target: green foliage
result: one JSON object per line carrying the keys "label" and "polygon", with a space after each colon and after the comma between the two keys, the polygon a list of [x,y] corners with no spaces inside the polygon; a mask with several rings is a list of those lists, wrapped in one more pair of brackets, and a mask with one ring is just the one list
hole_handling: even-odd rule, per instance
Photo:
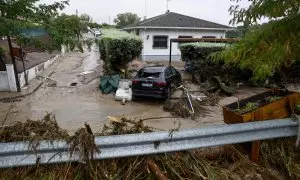
{"label": "green foliage", "polygon": [[[19,44],[36,47],[49,50],[60,49],[62,45],[69,45],[71,49],[77,47],[80,51],[84,51],[82,47],[83,43],[80,40],[82,30],[86,29],[86,25],[82,22],[86,20],[86,16],[83,16],[81,19],[74,15],[58,15],[58,10],[61,10],[65,8],[65,5],[68,5],[68,1],[55,2],[49,5],[44,4],[39,2],[41,0],[2,0],[0,6],[0,36],[7,36],[9,35],[17,38]],[[22,30],[29,29],[33,27],[37,27],[46,29],[49,33],[52,38],[53,43],[46,42],[46,43],[34,38],[30,37],[26,37],[22,34]]]}
{"label": "green foliage", "polygon": [[22,28],[26,27],[35,23],[46,23],[48,19],[56,15],[58,10],[62,10],[68,3],[68,1],[55,2],[49,5],[39,3],[39,0],[2,0],[0,6],[0,36],[18,36]]}
{"label": "green foliage", "polygon": [[300,115],[300,104],[296,104],[295,107],[295,113],[298,115]]}
{"label": "green foliage", "polygon": [[139,15],[132,13],[130,13],[126,12],[128,13],[119,14],[118,13],[117,18],[114,19],[114,23],[116,23],[117,27],[124,27],[126,26],[135,24],[139,22],[141,18],[139,17],[137,16]]}
{"label": "green foliage", "polygon": [[300,47],[298,42],[300,41],[300,10],[300,0],[283,0],[279,1],[269,0],[261,0],[251,1],[249,8],[240,8],[239,4],[240,0],[236,1],[237,5],[233,6],[229,9],[230,13],[233,17],[231,21],[232,25],[243,23],[245,27],[249,27],[250,25],[254,25],[262,18],[266,18],[270,19],[270,22],[266,24],[252,28],[247,32],[242,40],[214,57],[215,60],[225,60],[225,63],[234,65],[243,69],[249,69],[253,71],[253,81],[263,81],[267,78],[273,75],[275,71],[280,71],[284,66],[288,67],[295,61],[300,59]]}
{"label": "green foliage", "polygon": [[115,25],[111,25],[106,23],[102,23],[101,26],[101,28],[105,29],[116,28],[116,26]]}
{"label": "green foliage", "polygon": [[91,47],[95,41],[93,40],[95,39],[90,38],[83,41],[85,42],[83,42],[87,47],[89,51],[91,51]]}
{"label": "green foliage", "polygon": [[236,112],[241,114],[245,113],[250,112],[258,108],[258,103],[248,102],[245,106],[234,110]]}
{"label": "green foliage", "polygon": [[97,23],[93,22],[89,22],[88,25],[88,27],[93,28],[97,28],[97,29],[101,28],[101,25]]}
{"label": "green foliage", "polygon": [[180,45],[181,54],[182,58],[183,61],[194,60],[205,60],[211,53],[221,51],[226,47],[226,44],[222,43],[185,43]]}
{"label": "green foliage", "polygon": [[270,0],[259,0],[251,1],[251,5],[246,9],[247,8],[240,8],[240,7],[239,3],[244,0],[230,0],[237,3],[235,4],[237,5],[232,5],[229,10],[230,13],[233,17],[230,22],[230,24],[234,25],[236,24],[243,23],[246,27],[253,24],[257,24],[257,21],[261,19],[262,18],[276,19],[298,15],[300,10],[300,1],[298,0],[282,0],[278,1]]}
{"label": "green foliage", "polygon": [[226,38],[240,38],[244,37],[244,36],[252,27],[239,26],[238,25],[235,29],[226,31]]}
{"label": "green foliage", "polygon": [[83,14],[79,17],[81,24],[81,31],[86,33],[87,31],[88,33],[88,26],[91,22],[92,24],[92,18],[87,14]]}
{"label": "green foliage", "polygon": [[275,96],[277,95],[273,96],[270,96],[266,98],[266,100],[269,104],[270,103],[274,102],[282,98],[281,96]]}
{"label": "green foliage", "polygon": [[4,49],[0,47],[0,55],[3,55],[5,51]]}
{"label": "green foliage", "polygon": [[81,23],[80,18],[79,18],[75,15],[70,15],[62,14],[62,15],[52,18],[46,28],[57,45],[70,45],[70,50],[73,46],[77,46],[76,44],[78,43],[81,36]]}
{"label": "green foliage", "polygon": [[251,69],[254,75],[252,79],[255,81],[262,81],[269,77],[273,75],[274,71],[280,71],[283,66],[289,66],[296,61],[300,59],[300,48],[298,43],[300,40],[300,36],[299,32],[300,26],[300,15],[295,16],[276,21],[273,21],[251,30],[245,36],[239,43],[235,44],[229,48],[219,54],[220,55],[215,56],[215,60],[220,59],[225,60],[225,64],[232,64],[241,68],[242,69]]}
{"label": "green foliage", "polygon": [[109,71],[113,70],[114,71],[119,71],[122,69],[126,69],[127,64],[136,57],[138,57],[141,53],[143,47],[141,38],[137,36],[123,31],[119,31],[115,29],[104,29],[103,31],[102,29],[103,36],[102,34],[101,39],[96,42],[99,46],[99,50],[101,55],[101,59],[104,60],[106,70]]}

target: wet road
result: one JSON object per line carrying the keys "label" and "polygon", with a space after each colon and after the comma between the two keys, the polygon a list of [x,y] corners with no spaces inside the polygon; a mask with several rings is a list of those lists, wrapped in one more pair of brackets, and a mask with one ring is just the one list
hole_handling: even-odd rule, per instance
{"label": "wet road", "polygon": [[[99,53],[96,46],[93,46],[92,51],[83,53],[75,52],[70,53],[65,56],[60,58],[42,74],[46,75],[53,71],[55,72],[50,78],[58,83],[56,87],[50,87],[44,84],[38,91],[31,95],[16,102],[6,103],[0,103],[0,124],[9,124],[15,121],[24,121],[27,119],[38,119],[43,117],[47,111],[54,113],[59,125],[70,132],[74,132],[79,128],[83,127],[84,122],[88,122],[91,126],[94,132],[101,130],[104,124],[108,122],[107,116],[125,116],[132,119],[138,119],[142,118],[171,116],[171,114],[163,111],[163,101],[144,101],[128,102],[125,106],[114,100],[113,95],[103,95],[98,88],[102,62],[99,57]],[[222,124],[222,112],[221,107],[210,107],[209,113],[195,121],[190,119],[175,119],[175,118],[146,121],[147,125],[161,129],[169,130],[177,127],[180,120],[182,128],[190,128],[204,126],[211,124]],[[37,83],[37,79],[29,83]],[[75,86],[70,86],[72,82]]]}

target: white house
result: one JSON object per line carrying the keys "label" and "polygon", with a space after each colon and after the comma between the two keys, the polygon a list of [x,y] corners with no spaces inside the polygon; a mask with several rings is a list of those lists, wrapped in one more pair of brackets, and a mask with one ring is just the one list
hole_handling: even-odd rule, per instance
{"label": "white house", "polygon": [[[169,58],[170,48],[169,50],[170,39],[177,38],[225,38],[225,34],[227,30],[233,29],[231,27],[204,20],[168,11],[167,13],[151,18],[147,19],[136,24],[136,25],[127,27],[123,29],[131,33],[134,33],[142,37],[143,41],[144,48],[142,54],[142,59],[151,61],[160,60],[168,60]],[[172,49],[172,60],[180,60],[180,52],[178,44],[173,44]]]}

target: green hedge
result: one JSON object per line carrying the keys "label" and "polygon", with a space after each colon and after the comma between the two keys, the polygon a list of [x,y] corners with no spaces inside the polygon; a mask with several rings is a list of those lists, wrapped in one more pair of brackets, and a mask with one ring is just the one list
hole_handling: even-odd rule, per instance
{"label": "green hedge", "polygon": [[182,59],[184,61],[194,60],[198,60],[207,59],[208,55],[209,55],[214,52],[221,51],[226,47],[226,44],[224,43],[184,43],[186,44],[181,44],[180,47]]}
{"label": "green hedge", "polygon": [[108,71],[119,71],[122,69],[126,69],[127,64],[131,61],[136,57],[140,56],[141,53],[143,48],[143,43],[141,38],[140,37],[133,34],[130,34],[126,32],[117,30],[115,29],[103,29],[101,32],[102,34],[100,38],[97,42],[101,56],[101,58],[104,62],[105,69]]}
{"label": "green hedge", "polygon": [[224,67],[222,62],[216,62],[212,61],[209,55],[212,53],[224,50],[227,44],[223,43],[186,43],[180,45],[182,60],[186,62],[185,69],[189,72],[193,72],[193,77],[196,82],[203,82],[207,80],[209,78],[213,76],[221,76],[222,80],[224,75],[229,73],[231,70]]}

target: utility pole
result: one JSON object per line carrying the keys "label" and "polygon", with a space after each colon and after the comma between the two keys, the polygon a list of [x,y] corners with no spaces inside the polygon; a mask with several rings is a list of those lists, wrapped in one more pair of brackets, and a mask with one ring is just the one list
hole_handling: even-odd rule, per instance
{"label": "utility pole", "polygon": [[145,0],[145,11],[144,20],[147,19],[147,0]]}
{"label": "utility pole", "polygon": [[9,47],[12,60],[14,70],[15,78],[17,89],[18,93],[19,92],[21,91],[20,84],[19,80],[18,75],[16,64],[15,58],[13,53],[11,40],[10,36],[7,36]]}
{"label": "utility pole", "polygon": [[21,56],[20,56],[22,63],[24,72],[25,84],[25,85],[29,85],[28,80],[28,74],[26,72],[25,61],[24,63],[25,59],[25,56],[23,56],[24,53],[23,52],[22,45],[20,45],[20,52],[19,52]]}
{"label": "utility pole", "polygon": [[167,5],[166,12],[168,12],[169,8],[169,1],[171,0],[167,0]]}

